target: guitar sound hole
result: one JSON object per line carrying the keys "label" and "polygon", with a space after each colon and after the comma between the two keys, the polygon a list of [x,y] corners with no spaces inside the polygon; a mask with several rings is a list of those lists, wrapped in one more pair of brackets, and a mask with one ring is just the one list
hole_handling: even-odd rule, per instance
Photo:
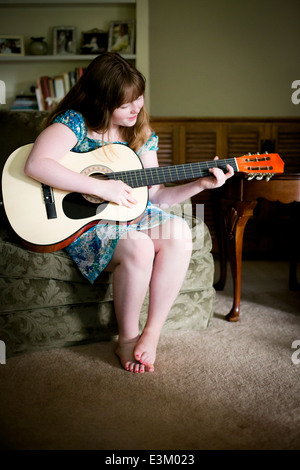
{"label": "guitar sound hole", "polygon": [[64,198],[62,202],[62,207],[65,214],[68,218],[73,219],[83,219],[91,217],[101,213],[105,209],[109,203],[106,201],[101,200],[100,204],[98,201],[92,202],[85,197],[79,193],[68,193]]}

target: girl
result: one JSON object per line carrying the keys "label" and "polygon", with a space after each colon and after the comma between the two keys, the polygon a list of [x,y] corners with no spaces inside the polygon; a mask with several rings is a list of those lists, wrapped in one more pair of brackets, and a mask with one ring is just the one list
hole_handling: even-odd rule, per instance
{"label": "girl", "polygon": [[[138,373],[153,372],[160,333],[169,311],[180,289],[189,265],[192,246],[190,230],[183,219],[171,216],[152,204],[169,206],[179,203],[205,189],[220,187],[234,173],[229,165],[227,174],[217,168],[211,169],[212,175],[175,187],[154,186],[149,189],[149,204],[140,222],[127,226],[105,225],[100,223],[87,231],[66,248],[81,272],[92,284],[103,270],[113,272],[113,285],[114,303],[119,335],[116,352],[124,369]],[[60,159],[68,152],[86,152],[109,143],[122,143],[132,148],[140,157],[145,168],[158,166],[157,154],[158,138],[150,128],[149,119],[144,106],[145,80],[141,73],[116,53],[104,53],[92,61],[82,76],[48,118],[46,127],[38,137],[29,156],[24,170],[27,175],[47,185],[67,191],[94,195],[111,202],[128,207],[137,204],[131,188],[120,180],[99,180],[74,172],[60,164]],[[147,321],[143,333],[139,334],[139,314],[149,286],[149,308]],[[168,237],[162,237],[162,223],[164,233],[168,233]]]}

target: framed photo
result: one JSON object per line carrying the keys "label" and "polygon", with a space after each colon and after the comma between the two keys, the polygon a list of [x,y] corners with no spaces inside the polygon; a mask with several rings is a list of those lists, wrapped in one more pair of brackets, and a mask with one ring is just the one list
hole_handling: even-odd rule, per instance
{"label": "framed photo", "polygon": [[82,33],[82,39],[81,54],[99,54],[107,51],[108,45],[108,33],[100,30],[96,28]]}
{"label": "framed photo", "polygon": [[113,52],[113,51],[118,52],[122,54],[134,54],[135,34],[135,20],[128,20],[126,21],[114,21],[110,23],[109,38],[108,47],[108,51]]}
{"label": "framed photo", "polygon": [[62,27],[53,27],[53,55],[68,54],[76,54],[76,29],[74,26],[66,27],[60,26]]}
{"label": "framed photo", "polygon": [[1,35],[0,38],[0,55],[10,56],[11,55],[16,55],[23,56],[24,54],[24,44],[23,37],[19,36]]}

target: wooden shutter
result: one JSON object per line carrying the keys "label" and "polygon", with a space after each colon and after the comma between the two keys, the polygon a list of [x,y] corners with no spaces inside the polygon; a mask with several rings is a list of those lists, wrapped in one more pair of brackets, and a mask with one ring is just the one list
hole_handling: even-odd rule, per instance
{"label": "wooden shutter", "polygon": [[[194,125],[187,126],[186,131],[186,162],[191,163],[193,162],[213,160],[216,155],[217,139],[217,131],[215,125],[205,125],[201,124],[196,126]],[[212,208],[209,191],[203,191],[192,198],[194,213],[196,213],[196,206],[200,204],[204,206],[204,220],[210,231],[213,241],[215,238],[215,234],[213,216]],[[203,212],[201,211],[197,213]]]}
{"label": "wooden shutter", "polygon": [[159,135],[159,143],[158,158],[160,166],[169,165],[171,165],[173,161],[173,136],[171,132],[160,132]]}
{"label": "wooden shutter", "polygon": [[178,126],[171,124],[167,122],[160,122],[152,121],[151,124],[152,129],[155,131],[159,138],[159,144],[158,142],[159,149],[157,153],[158,157],[159,164],[160,166],[171,165],[174,163],[174,152],[176,155],[176,143],[175,145],[176,139],[173,137],[176,133]]}
{"label": "wooden shutter", "polygon": [[279,125],[276,130],[277,151],[285,163],[285,172],[291,172],[300,173],[300,126],[283,125]]}
{"label": "wooden shutter", "polygon": [[238,157],[244,155],[256,153],[260,151],[260,142],[261,138],[259,128],[258,126],[254,126],[247,124],[241,124],[239,125],[228,125],[227,130],[227,138],[228,158]]}
{"label": "wooden shutter", "polygon": [[191,130],[187,129],[186,136],[186,162],[191,162],[206,161],[211,160],[215,157],[216,153],[216,132],[205,131],[199,130]]}

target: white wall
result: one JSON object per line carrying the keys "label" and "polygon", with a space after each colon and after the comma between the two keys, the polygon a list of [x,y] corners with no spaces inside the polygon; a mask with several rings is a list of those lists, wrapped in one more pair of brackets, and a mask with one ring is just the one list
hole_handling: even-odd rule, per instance
{"label": "white wall", "polygon": [[236,117],[284,117],[300,116],[300,105],[294,105],[291,100],[292,91],[291,86],[292,82],[300,77],[300,0],[149,0],[150,46],[150,80],[151,102],[150,112],[153,116]]}

